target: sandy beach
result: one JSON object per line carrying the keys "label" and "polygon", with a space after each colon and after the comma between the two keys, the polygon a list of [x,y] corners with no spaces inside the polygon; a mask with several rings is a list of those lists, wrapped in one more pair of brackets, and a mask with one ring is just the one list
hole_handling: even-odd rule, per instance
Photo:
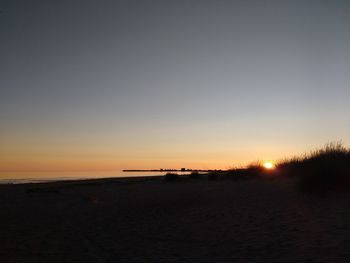
{"label": "sandy beach", "polygon": [[242,181],[209,181],[165,182],[160,178],[97,180],[80,182],[16,185],[0,185],[0,262],[170,262],[350,262],[350,212],[349,208],[350,196],[345,194],[334,194],[325,197],[303,194],[295,190],[293,182],[289,180],[264,181],[260,180]]}

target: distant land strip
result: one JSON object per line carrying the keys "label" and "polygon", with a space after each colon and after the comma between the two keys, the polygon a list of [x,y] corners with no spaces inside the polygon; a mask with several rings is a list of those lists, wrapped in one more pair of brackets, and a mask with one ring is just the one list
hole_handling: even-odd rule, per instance
{"label": "distant land strip", "polygon": [[187,169],[183,168],[181,169],[152,169],[148,170],[142,169],[141,170],[133,169],[121,170],[124,172],[205,172],[218,171],[222,171],[220,170],[210,170],[192,169]]}

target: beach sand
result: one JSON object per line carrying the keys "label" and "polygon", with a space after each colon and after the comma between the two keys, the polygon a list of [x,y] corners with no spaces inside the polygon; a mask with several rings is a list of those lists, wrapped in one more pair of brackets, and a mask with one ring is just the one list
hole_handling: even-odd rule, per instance
{"label": "beach sand", "polygon": [[165,182],[159,178],[137,179],[95,180],[83,182],[75,182],[0,186],[0,262],[36,262],[233,262],[350,262],[350,194],[333,194],[325,197],[304,194],[296,191],[293,181],[287,180],[264,181],[260,180],[242,181],[208,181],[204,180],[181,182]]}

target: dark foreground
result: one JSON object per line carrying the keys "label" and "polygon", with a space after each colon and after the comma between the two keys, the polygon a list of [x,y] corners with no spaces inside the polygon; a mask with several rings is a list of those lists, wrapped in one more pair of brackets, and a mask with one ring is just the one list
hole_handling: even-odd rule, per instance
{"label": "dark foreground", "polygon": [[102,181],[83,183],[56,183],[37,185],[0,186],[0,262],[85,262],[279,262],[350,262],[350,194],[338,194],[325,197],[303,194],[296,191],[293,183],[286,181],[216,181],[164,182],[159,179]]}

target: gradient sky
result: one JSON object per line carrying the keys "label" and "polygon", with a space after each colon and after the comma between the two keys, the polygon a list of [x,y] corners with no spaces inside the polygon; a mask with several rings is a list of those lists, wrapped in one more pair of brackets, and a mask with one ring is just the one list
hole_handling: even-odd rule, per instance
{"label": "gradient sky", "polygon": [[98,1],[76,0],[38,1],[0,0],[0,176],[10,172],[104,171],[134,168],[186,167],[199,168],[227,168],[257,160],[278,159],[307,151],[330,141],[342,140],[347,147],[350,142],[350,1],[343,0],[321,1],[260,1],[187,0],[165,1]]}

